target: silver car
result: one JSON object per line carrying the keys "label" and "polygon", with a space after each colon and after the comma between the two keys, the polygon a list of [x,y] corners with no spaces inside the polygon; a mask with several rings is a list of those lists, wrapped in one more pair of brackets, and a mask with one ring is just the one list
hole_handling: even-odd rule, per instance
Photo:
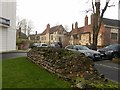
{"label": "silver car", "polygon": [[69,45],[65,47],[66,49],[74,51],[78,51],[88,57],[94,60],[101,60],[101,53],[97,51],[89,49],[88,47],[80,45]]}
{"label": "silver car", "polygon": [[40,43],[37,47],[48,47],[48,44],[44,43]]}

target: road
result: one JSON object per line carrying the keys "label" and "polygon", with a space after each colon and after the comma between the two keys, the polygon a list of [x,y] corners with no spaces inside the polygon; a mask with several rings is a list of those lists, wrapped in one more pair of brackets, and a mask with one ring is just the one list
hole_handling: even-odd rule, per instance
{"label": "road", "polygon": [[8,52],[10,53],[6,53],[0,54],[0,55],[2,58],[2,60],[10,58],[14,58],[23,56],[27,56],[27,53],[25,52]]}
{"label": "road", "polygon": [[96,68],[99,72],[100,73],[105,75],[105,77],[112,80],[120,83],[119,73],[120,71],[120,67],[119,69],[120,65],[114,63],[113,64],[111,60],[102,60],[104,61],[99,61],[95,62],[95,66]]}
{"label": "road", "polygon": [[[95,62],[95,66],[96,68],[99,72],[100,73],[105,75],[105,77],[112,80],[120,83],[120,78],[118,78],[120,70],[119,66],[120,68],[120,65],[114,63],[113,64],[111,60],[101,60],[103,61],[99,61]],[[1,57],[2,55],[2,60],[9,58],[21,57],[22,56],[27,56],[27,53],[23,52],[22,53],[20,52],[17,53],[15,52],[11,53],[8,53],[0,54]]]}

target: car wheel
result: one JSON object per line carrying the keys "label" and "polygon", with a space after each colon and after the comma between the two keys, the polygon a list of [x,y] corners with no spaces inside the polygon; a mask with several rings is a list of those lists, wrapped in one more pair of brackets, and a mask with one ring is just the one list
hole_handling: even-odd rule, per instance
{"label": "car wheel", "polygon": [[119,56],[119,54],[117,53],[113,53],[113,58],[118,58]]}

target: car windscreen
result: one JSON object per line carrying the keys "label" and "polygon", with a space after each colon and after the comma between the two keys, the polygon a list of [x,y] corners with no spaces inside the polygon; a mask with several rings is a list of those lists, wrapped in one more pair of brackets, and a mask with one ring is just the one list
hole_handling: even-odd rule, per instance
{"label": "car windscreen", "polygon": [[85,46],[75,46],[76,49],[81,50],[89,50],[89,48]]}
{"label": "car windscreen", "polygon": [[40,44],[36,43],[33,43],[33,46],[38,46]]}
{"label": "car windscreen", "polygon": [[111,45],[104,47],[107,49],[118,50],[120,47],[120,45]]}

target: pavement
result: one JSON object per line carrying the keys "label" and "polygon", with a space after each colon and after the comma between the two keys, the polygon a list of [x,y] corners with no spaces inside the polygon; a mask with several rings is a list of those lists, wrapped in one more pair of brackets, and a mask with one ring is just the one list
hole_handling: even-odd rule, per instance
{"label": "pavement", "polygon": [[0,53],[0,58],[1,56],[0,61],[1,59],[4,60],[9,58],[13,58],[20,57],[27,56],[27,51],[13,51],[11,52],[6,52]]}

